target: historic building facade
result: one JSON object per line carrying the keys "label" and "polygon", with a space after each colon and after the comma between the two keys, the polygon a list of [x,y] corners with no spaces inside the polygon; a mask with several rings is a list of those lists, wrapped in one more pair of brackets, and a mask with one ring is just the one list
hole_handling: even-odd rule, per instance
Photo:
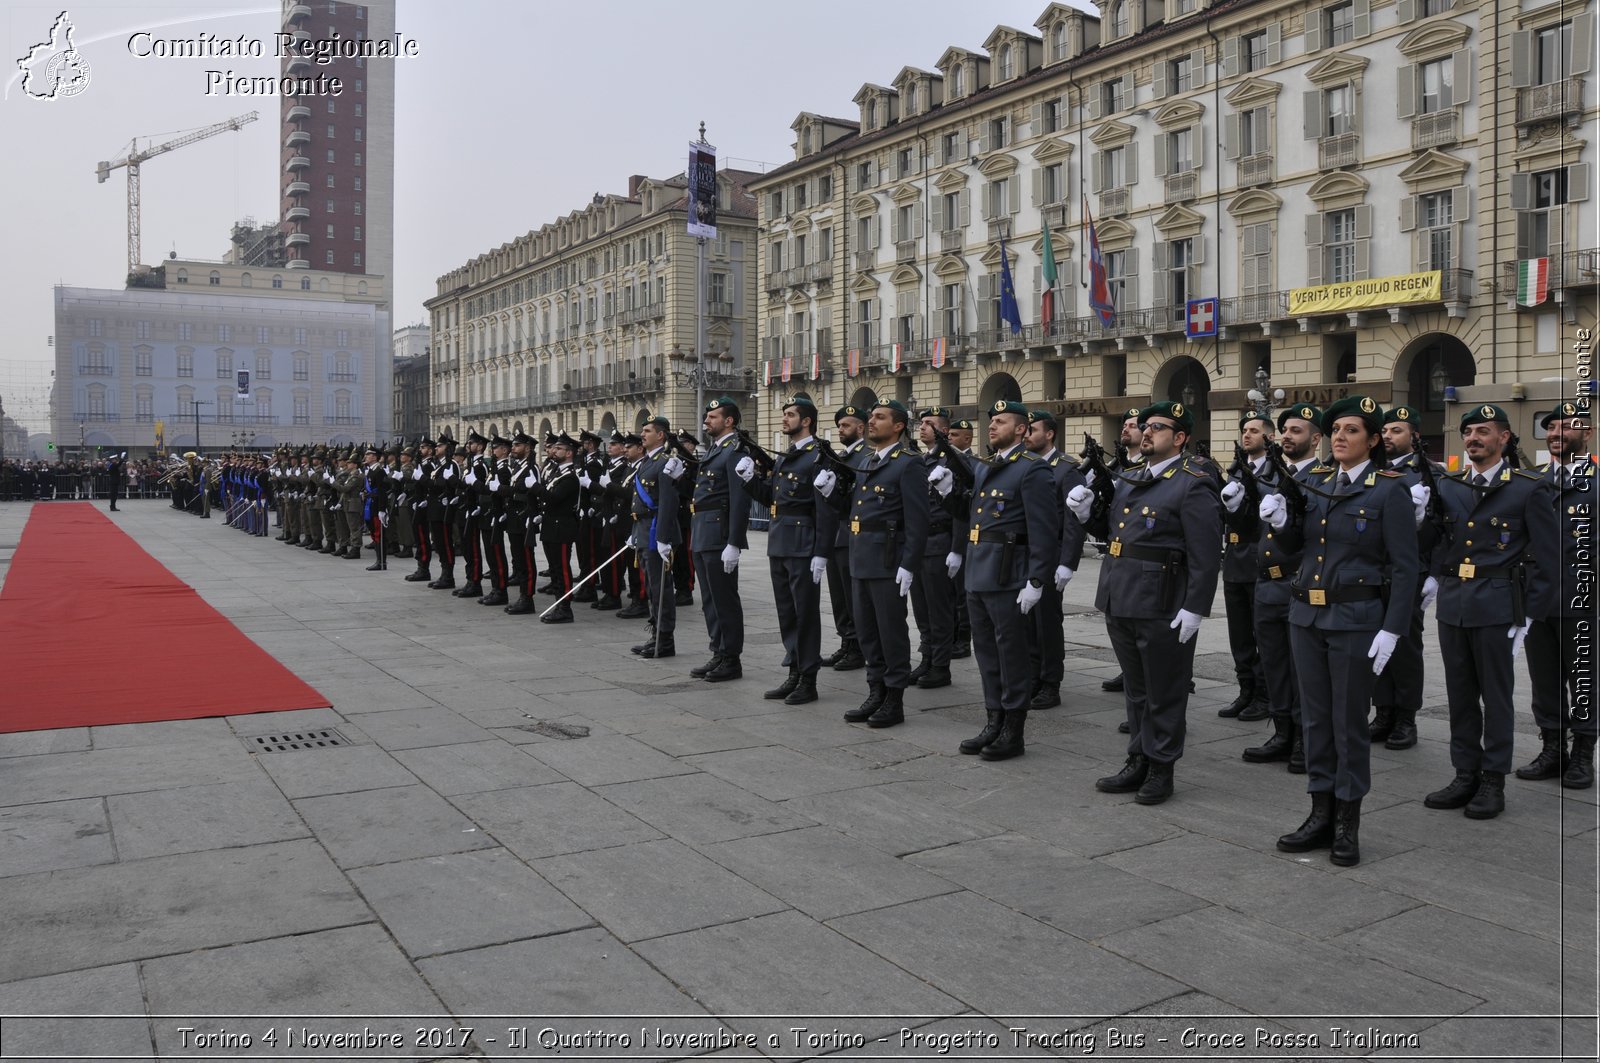
{"label": "historic building facade", "polygon": [[439,277],[437,295],[425,304],[431,316],[432,431],[449,431],[458,439],[471,429],[486,433],[634,430],[648,416],[663,412],[677,425],[698,426],[697,394],[728,394],[745,401],[756,393],[756,206],[746,187],[754,173],[725,168],[717,173],[718,237],[704,242],[704,303],[697,314],[700,245],[687,232],[687,196],[684,178],[631,177],[627,195],[597,195],[590,204]]}
{"label": "historic building facade", "polygon": [[[1511,392],[1514,383],[1575,374],[1568,349],[1596,317],[1594,13],[1557,2],[1472,0],[1232,0],[1098,0],[1098,16],[1052,3],[1029,31],[997,26],[979,50],[949,47],[931,70],[906,66],[887,84],[864,84],[850,120],[803,112],[795,121],[795,160],[750,182],[759,206],[763,380],[771,380],[770,409],[801,388],[829,406],[880,395],[977,414],[1003,397],[1057,410],[1068,440],[1084,429],[1105,437],[1126,407],[1172,398],[1196,408],[1199,440],[1227,443],[1263,372],[1288,403],[1362,393],[1423,409],[1425,431],[1438,455],[1456,388]],[[1092,214],[1111,304],[1102,315],[1091,305],[1088,214]],[[1052,321],[1041,321],[1046,226],[1059,275]],[[1003,245],[1021,314],[1020,333],[1002,321]],[[1523,261],[1547,282],[1517,299]]]}

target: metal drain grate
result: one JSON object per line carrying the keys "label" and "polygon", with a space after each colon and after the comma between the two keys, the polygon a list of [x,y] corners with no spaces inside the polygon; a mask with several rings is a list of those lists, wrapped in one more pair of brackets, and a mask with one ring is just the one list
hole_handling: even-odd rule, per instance
{"label": "metal drain grate", "polygon": [[518,725],[516,729],[522,730],[555,739],[565,740],[587,737],[590,733],[590,727],[542,720],[529,725]]}
{"label": "metal drain grate", "polygon": [[245,737],[243,741],[251,751],[259,753],[273,753],[346,746],[351,743],[335,729],[318,729],[284,734]]}

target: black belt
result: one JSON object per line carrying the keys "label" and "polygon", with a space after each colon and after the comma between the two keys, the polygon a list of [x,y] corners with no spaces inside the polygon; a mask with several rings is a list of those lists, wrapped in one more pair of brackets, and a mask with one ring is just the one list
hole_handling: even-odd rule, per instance
{"label": "black belt", "polygon": [[773,503],[770,508],[771,517],[789,516],[798,517],[814,517],[814,505],[809,503]]}
{"label": "black belt", "polygon": [[1292,574],[1283,566],[1274,565],[1262,568],[1258,572],[1258,578],[1262,580],[1273,581],[1277,581],[1287,578]]}
{"label": "black belt", "polygon": [[969,535],[969,543],[993,543],[1019,545],[1028,545],[1028,538],[1026,533],[982,531],[975,528]]}
{"label": "black belt", "polygon": [[1321,606],[1379,599],[1383,596],[1384,588],[1380,586],[1348,586],[1337,588],[1308,590],[1297,585],[1291,585],[1291,590],[1296,600],[1315,606]]}
{"label": "black belt", "polygon": [[895,531],[901,527],[901,522],[897,520],[877,519],[879,520],[852,520],[849,526],[852,534],[870,531]]}
{"label": "black belt", "polygon": [[1137,544],[1126,544],[1114,539],[1109,545],[1110,556],[1118,558],[1129,558],[1154,562],[1165,565],[1186,566],[1186,554],[1181,550],[1145,546]]}
{"label": "black belt", "polygon": [[1464,563],[1452,567],[1445,575],[1463,580],[1480,579],[1511,579],[1523,567],[1520,563],[1493,567],[1488,567]]}

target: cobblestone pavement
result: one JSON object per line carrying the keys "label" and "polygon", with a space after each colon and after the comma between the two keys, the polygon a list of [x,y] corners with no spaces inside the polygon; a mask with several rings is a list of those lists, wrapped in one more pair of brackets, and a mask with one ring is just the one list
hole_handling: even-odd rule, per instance
{"label": "cobblestone pavement", "polygon": [[[701,659],[698,610],[680,610],[679,657],[654,664],[629,655],[644,626],[579,607],[574,625],[548,627],[401,581],[406,561],[385,574],[180,516],[159,502],[128,502],[113,520],[260,644],[334,702],[327,710],[0,735],[0,1015],[119,1016],[5,1021],[0,1055],[135,1058],[446,1056],[620,1058],[1120,1055],[1229,1058],[1383,1056],[1595,1058],[1596,794],[1509,779],[1507,814],[1487,823],[1422,808],[1421,796],[1450,778],[1437,648],[1429,648],[1430,701],[1415,750],[1375,750],[1358,867],[1276,853],[1273,840],[1305,816],[1304,778],[1238,758],[1266,729],[1215,716],[1233,694],[1221,600],[1201,631],[1187,748],[1172,801],[1149,809],[1091,786],[1123,760],[1121,697],[1099,689],[1116,667],[1092,600],[1097,565],[1090,561],[1068,590],[1066,704],[1030,717],[1026,757],[996,764],[956,754],[981,721],[974,665],[958,660],[951,688],[907,693],[908,723],[880,732],[839,719],[864,693],[863,673],[822,672],[820,702],[797,708],[762,699],[782,657],[759,534],[741,571],[750,628],[743,681],[706,686],[687,674]],[[260,754],[244,738],[312,728],[336,728],[339,747]],[[6,571],[30,507],[0,505],[0,576]],[[1519,764],[1533,751],[1525,672],[1519,679]],[[63,663],[95,651],[61,632]],[[129,618],[128,638],[161,639]]]}

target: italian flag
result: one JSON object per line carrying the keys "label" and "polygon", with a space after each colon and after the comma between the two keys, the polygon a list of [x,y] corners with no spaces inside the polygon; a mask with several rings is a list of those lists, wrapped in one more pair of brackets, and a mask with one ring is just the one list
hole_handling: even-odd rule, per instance
{"label": "italian flag", "polygon": [[781,378],[782,382],[787,383],[790,381],[792,373],[792,357],[787,356],[782,358],[781,363]]}
{"label": "italian flag", "polygon": [[903,349],[901,344],[897,343],[892,346],[890,369],[890,373],[898,373],[902,367],[903,361]]}
{"label": "italian flag", "polygon": [[1517,304],[1524,306],[1536,306],[1545,302],[1548,296],[1549,264],[1548,258],[1540,258],[1520,260],[1517,267]]}
{"label": "italian flag", "polygon": [[767,359],[764,363],[764,386],[770,386],[772,382],[772,361]]}
{"label": "italian flag", "polygon": [[813,380],[820,380],[822,376],[822,356],[820,352],[814,352],[811,361],[811,369],[810,378]]}
{"label": "italian flag", "polygon": [[1054,291],[1057,281],[1057,270],[1049,225],[1047,223],[1044,227],[1042,258],[1042,279],[1044,287],[1041,296],[1040,322],[1048,327],[1054,321]]}
{"label": "italian flag", "polygon": [[852,349],[847,351],[846,360],[846,370],[849,377],[855,377],[859,374],[861,349]]}

